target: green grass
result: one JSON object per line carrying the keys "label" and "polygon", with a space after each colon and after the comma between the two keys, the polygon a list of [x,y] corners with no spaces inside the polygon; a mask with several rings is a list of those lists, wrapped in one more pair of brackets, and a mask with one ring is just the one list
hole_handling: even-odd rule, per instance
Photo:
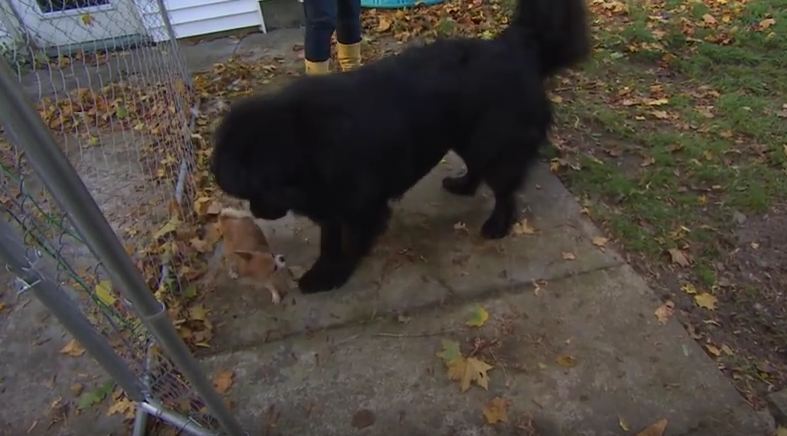
{"label": "green grass", "polygon": [[[727,230],[733,210],[748,214],[763,214],[776,202],[787,201],[787,154],[787,120],[778,116],[787,100],[787,0],[763,0],[746,4],[741,14],[717,29],[697,27],[691,39],[682,33],[681,18],[701,23],[706,13],[721,21],[723,15],[700,2],[692,3],[661,26],[658,39],[648,10],[642,4],[630,2],[628,18],[597,28],[598,49],[583,71],[583,83],[593,86],[580,86],[559,112],[561,125],[573,125],[586,140],[598,139],[598,145],[588,148],[593,157],[577,157],[582,169],[564,173],[572,189],[597,203],[595,212],[627,249],[661,260],[666,249],[675,245],[674,229],[684,225],[692,231],[679,237],[690,246],[697,261],[693,269],[694,279],[708,287],[717,279],[712,263],[722,255],[716,247],[718,236],[699,227]],[[642,99],[648,97],[650,85],[661,84],[669,98],[669,104],[658,107],[679,119],[660,122],[647,115],[653,108],[620,105],[618,94],[626,86]],[[623,157],[612,157],[603,151],[608,143],[623,144]],[[714,43],[714,31],[734,35],[729,43]],[[756,31],[762,20],[772,17],[776,21],[767,31]],[[668,0],[667,9],[675,9],[686,2]],[[669,53],[669,76],[660,72]],[[644,167],[638,163],[647,157],[654,161]],[[649,48],[654,43],[661,43],[661,51]],[[630,48],[644,45],[648,48],[637,51]]]}

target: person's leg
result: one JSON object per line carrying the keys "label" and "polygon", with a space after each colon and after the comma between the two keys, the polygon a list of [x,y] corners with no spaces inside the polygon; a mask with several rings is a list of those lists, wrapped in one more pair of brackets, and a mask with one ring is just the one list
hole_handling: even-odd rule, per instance
{"label": "person's leg", "polygon": [[337,15],[336,4],[336,0],[303,0],[304,12],[306,24],[305,35],[305,62],[307,74],[324,74],[329,72],[329,65],[331,42],[331,38],[336,26],[336,19]]}
{"label": "person's leg", "polygon": [[337,3],[337,24],[336,28],[337,38],[337,57],[338,63],[342,71],[348,71],[357,68],[361,65],[361,24],[360,13],[361,9],[360,0],[335,0]]}

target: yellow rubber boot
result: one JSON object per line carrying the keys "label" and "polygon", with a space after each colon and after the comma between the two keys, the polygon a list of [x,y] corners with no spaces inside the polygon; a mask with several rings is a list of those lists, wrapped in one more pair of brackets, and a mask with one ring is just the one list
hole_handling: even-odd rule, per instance
{"label": "yellow rubber boot", "polygon": [[353,44],[347,44],[337,43],[337,60],[341,71],[350,71],[361,66],[361,42]]}
{"label": "yellow rubber boot", "polygon": [[329,66],[329,60],[318,62],[313,62],[305,59],[305,71],[307,75],[322,75],[330,73]]}

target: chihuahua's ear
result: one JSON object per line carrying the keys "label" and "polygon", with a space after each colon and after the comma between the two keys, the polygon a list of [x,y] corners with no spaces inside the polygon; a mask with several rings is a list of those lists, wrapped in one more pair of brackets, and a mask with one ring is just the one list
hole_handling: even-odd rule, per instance
{"label": "chihuahua's ear", "polygon": [[232,253],[239,257],[243,260],[247,262],[252,260],[254,253],[250,251],[244,250],[237,250]]}

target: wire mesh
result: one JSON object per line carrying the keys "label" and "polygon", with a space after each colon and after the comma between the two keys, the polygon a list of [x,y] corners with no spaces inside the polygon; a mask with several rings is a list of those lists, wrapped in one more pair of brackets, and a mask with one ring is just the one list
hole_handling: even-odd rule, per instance
{"label": "wire mesh", "polygon": [[[138,267],[142,270],[150,288],[167,306],[171,316],[177,320],[184,307],[176,297],[193,291],[181,280],[193,278],[197,270],[176,233],[193,218],[191,201],[195,194],[193,178],[194,159],[191,134],[196,102],[176,41],[170,39],[158,0],[11,0],[0,5],[0,53],[15,71],[20,84],[98,204]],[[152,399],[206,427],[215,427],[215,421],[178,371],[162,353],[124,299],[115,291],[100,261],[91,252],[29,166],[20,143],[15,145],[10,131],[4,129],[0,142],[0,202],[5,218],[16,225],[25,238],[27,260],[53,274],[59,284],[77,300],[97,330],[101,332],[145,383]],[[192,345],[207,341],[211,326],[206,318],[192,317],[187,321],[176,322],[180,331],[189,333]]]}

